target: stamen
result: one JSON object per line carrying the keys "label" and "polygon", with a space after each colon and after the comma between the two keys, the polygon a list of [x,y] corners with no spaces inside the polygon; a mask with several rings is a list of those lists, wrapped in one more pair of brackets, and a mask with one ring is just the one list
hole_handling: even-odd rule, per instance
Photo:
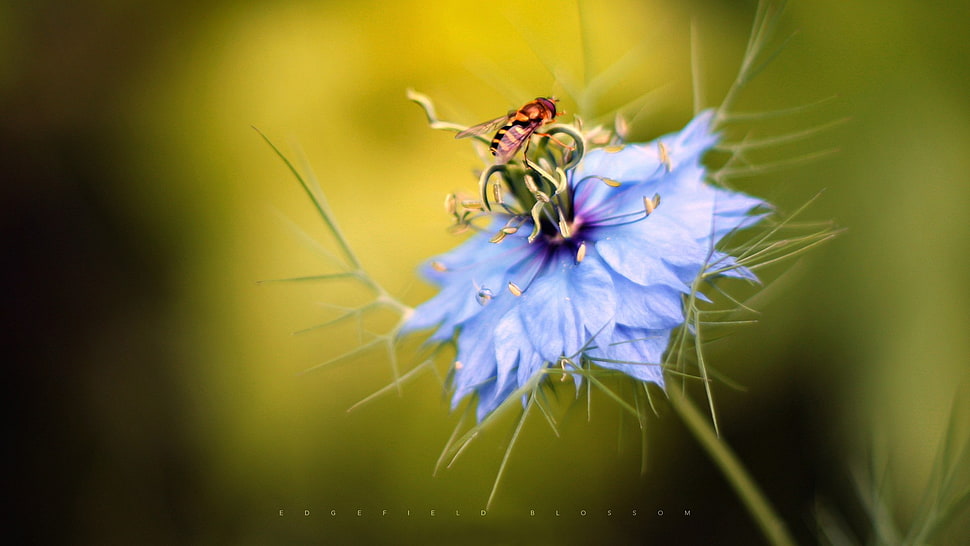
{"label": "stamen", "polygon": [[562,357],[559,360],[559,365],[563,372],[563,374],[560,380],[561,382],[565,382],[569,375],[566,370],[566,366],[567,362],[571,363],[568,358]]}
{"label": "stamen", "polygon": [[455,361],[455,362],[454,366],[456,370],[460,370],[465,366],[459,361]]}
{"label": "stamen", "polygon": [[571,236],[571,228],[569,224],[564,217],[561,210],[560,211],[557,206],[557,211],[559,212],[558,225],[559,231],[564,239],[569,239]]}
{"label": "stamen", "polygon": [[497,172],[503,173],[507,173],[507,166],[503,164],[494,164],[481,173],[479,181],[479,194],[482,202],[486,209],[491,210],[487,197],[487,190],[488,182],[492,175]]}
{"label": "stamen", "polygon": [[447,272],[448,270],[447,265],[446,267],[443,263],[436,261],[432,261],[430,265],[435,271],[440,272]]}
{"label": "stamen", "polygon": [[[643,201],[644,207],[643,211],[634,212],[613,216],[602,220],[598,222],[588,224],[589,227],[613,227],[631,224],[641,221],[645,219],[656,210],[661,201],[659,194],[655,194],[652,198],[643,197]],[[627,217],[633,217],[633,219],[615,223],[609,222],[622,219]]]}
{"label": "stamen", "polygon": [[491,290],[485,287],[481,287],[477,293],[476,298],[478,302],[481,306],[484,306],[490,302],[494,296]]}
{"label": "stamen", "polygon": [[568,177],[563,169],[557,167],[556,169],[557,179],[555,183],[555,189],[556,187],[555,195],[561,195],[567,193],[569,185]]}
{"label": "stamen", "polygon": [[522,178],[524,178],[524,182],[527,188],[532,194],[536,194],[540,192],[531,174],[527,174]]}
{"label": "stamen", "polygon": [[444,206],[447,213],[448,214],[453,216],[456,215],[456,195],[453,193],[445,196]]}
{"label": "stamen", "polygon": [[544,206],[542,202],[537,201],[533,206],[531,210],[531,215],[533,222],[533,229],[528,238],[528,243],[532,244],[541,232],[541,213]]}
{"label": "stamen", "polygon": [[670,158],[667,147],[662,141],[658,141],[658,145],[660,161],[665,167],[667,173],[671,172],[672,168],[671,158]]}
{"label": "stamen", "polygon": [[515,296],[517,297],[521,296],[523,292],[521,288],[517,286],[514,282],[509,281],[508,286],[509,291]]}
{"label": "stamen", "polygon": [[586,246],[585,242],[581,242],[577,250],[576,259],[577,264],[582,263],[585,257],[586,253]]}
{"label": "stamen", "polygon": [[609,178],[596,175],[590,175],[583,178],[576,183],[572,193],[577,194],[582,184],[591,179],[595,179],[599,180],[609,186],[615,188],[621,186],[622,182]]}
{"label": "stamen", "polygon": [[[648,215],[645,211],[640,211],[622,214],[606,218],[597,222],[592,222],[586,225],[591,228],[596,227],[613,227],[627,225],[636,223],[646,219]],[[633,217],[633,219],[615,223],[608,223],[614,220],[624,219],[622,218]]]}
{"label": "stamen", "polygon": [[467,209],[474,210],[484,210],[484,204],[479,200],[466,199],[461,201],[461,206]]}
{"label": "stamen", "polygon": [[626,119],[618,112],[615,119],[614,127],[616,135],[622,140],[620,141],[626,141],[629,130],[629,125]]}
{"label": "stamen", "polygon": [[497,232],[489,241],[493,243],[500,243],[508,235],[516,233],[524,222],[524,218],[518,216],[514,216],[507,221],[506,225]]}

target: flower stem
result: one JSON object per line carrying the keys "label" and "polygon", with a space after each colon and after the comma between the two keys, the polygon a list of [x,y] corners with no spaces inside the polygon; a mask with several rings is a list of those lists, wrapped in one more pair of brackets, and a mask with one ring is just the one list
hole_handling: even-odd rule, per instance
{"label": "flower stem", "polygon": [[768,542],[775,545],[791,545],[795,544],[783,522],[777,515],[761,491],[727,444],[718,437],[708,421],[684,393],[677,389],[668,389],[668,398],[694,436],[705,449],[735,490],[758,525]]}

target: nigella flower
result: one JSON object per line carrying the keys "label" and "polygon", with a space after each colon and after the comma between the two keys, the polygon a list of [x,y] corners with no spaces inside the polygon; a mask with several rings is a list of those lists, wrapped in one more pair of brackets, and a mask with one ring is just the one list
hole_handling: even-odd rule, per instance
{"label": "nigella flower", "polygon": [[[566,373],[589,366],[616,370],[639,380],[664,385],[663,357],[673,330],[685,322],[684,300],[702,273],[756,280],[755,275],[716,248],[725,235],[758,222],[762,218],[751,210],[767,204],[758,199],[709,184],[702,157],[719,139],[712,127],[713,111],[702,112],[682,130],[648,143],[592,147],[572,128],[555,125],[549,132],[559,138],[536,140],[538,150],[521,164],[494,165],[481,175],[481,201],[465,201],[463,213],[452,197],[448,206],[462,227],[471,227],[471,219],[489,215],[487,225],[458,247],[429,261],[421,270],[426,279],[440,287],[438,295],[416,308],[401,330],[412,331],[433,328],[431,342],[454,341],[457,351],[452,375],[453,407],[470,394],[478,395],[477,416],[480,422],[518,389],[549,367]],[[572,140],[571,150],[558,140],[564,136]],[[573,373],[578,388],[584,375]]]}

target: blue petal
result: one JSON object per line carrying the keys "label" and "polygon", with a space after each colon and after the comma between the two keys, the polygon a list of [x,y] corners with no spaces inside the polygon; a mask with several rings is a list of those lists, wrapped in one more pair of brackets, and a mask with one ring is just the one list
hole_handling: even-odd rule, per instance
{"label": "blue petal", "polygon": [[486,307],[486,311],[476,315],[463,325],[457,340],[457,348],[456,361],[461,363],[461,368],[456,367],[453,377],[453,407],[468,394],[489,385],[495,385],[498,364],[495,358],[496,337],[495,333],[496,327],[516,302],[510,294],[495,299]]}
{"label": "blue petal", "polygon": [[555,253],[541,274],[533,280],[521,297],[520,318],[537,353],[547,362],[556,362],[560,356],[572,357],[595,336],[610,338],[616,302],[611,275],[596,256],[588,254],[582,263],[577,264],[573,253],[562,250]]}
{"label": "blue petal", "polygon": [[[578,184],[583,178],[601,176],[626,184],[641,183],[663,172],[665,166],[661,163],[660,148],[654,143],[649,144],[635,144],[625,145],[621,148],[597,148],[589,151],[585,156],[582,163],[574,170],[574,183]],[[584,184],[589,184],[591,189],[605,187],[610,187],[597,180],[588,180]]]}
{"label": "blue petal", "polygon": [[[494,357],[497,362],[497,383],[499,389],[504,389],[510,381],[518,378],[513,372],[528,366],[522,366],[534,353],[530,340],[523,333],[523,328],[519,320],[517,311],[506,312],[495,328],[495,336],[496,340]],[[518,381],[519,385],[524,382]]]}
{"label": "blue petal", "polygon": [[697,239],[709,237],[713,234],[718,239],[730,231],[752,225],[758,221],[747,214],[754,208],[765,205],[763,201],[741,193],[720,189],[703,182],[704,170],[700,167],[689,167],[681,170],[677,175],[666,178],[658,185],[657,192],[661,197],[661,204],[655,213],[669,217],[678,221]]}
{"label": "blue petal", "polygon": [[490,384],[495,385],[495,362],[492,356],[494,349],[494,337],[490,336],[459,336],[456,361],[461,364],[461,368],[456,368],[453,378],[453,385],[454,391],[452,403],[453,408],[467,395]]}
{"label": "blue petal", "polygon": [[717,143],[719,136],[711,131],[714,114],[714,110],[706,110],[697,115],[683,130],[660,138],[666,148],[671,170],[675,171],[685,164],[698,161],[703,154]]}
{"label": "blue petal", "polygon": [[[504,386],[514,379],[513,385],[517,388],[528,383],[535,374],[547,363],[536,351],[518,312],[514,310],[504,316],[497,329],[496,358],[499,362],[499,385]],[[514,369],[510,366],[503,366],[502,361],[513,361],[517,364]],[[517,372],[512,375],[512,371]]]}
{"label": "blue petal", "polygon": [[618,275],[613,278],[614,286],[617,293],[617,311],[615,319],[617,325],[633,326],[650,329],[667,329],[675,327],[683,322],[684,318],[681,292],[663,285],[641,286],[624,277]]}
{"label": "blue petal", "polygon": [[[615,342],[611,345],[596,351],[593,357],[596,364],[602,367],[617,370],[640,380],[653,382],[663,386],[663,375],[662,358],[669,342],[669,337],[672,330],[655,330],[623,327],[618,325],[615,331]],[[598,358],[609,360],[608,361],[596,360]]]}
{"label": "blue petal", "polygon": [[529,244],[525,236],[508,237],[500,243],[491,243],[485,238],[476,236],[454,250],[435,259],[449,269],[442,271],[429,267],[426,275],[444,288],[437,295],[417,308],[415,312],[402,329],[403,333],[437,326],[438,330],[431,335],[431,341],[442,341],[451,339],[454,329],[486,308],[478,299],[478,291],[487,287],[497,299],[504,292],[510,274],[509,270],[516,267],[522,262],[529,262],[535,252],[535,247]]}
{"label": "blue petal", "polygon": [[700,267],[706,258],[708,251],[695,240],[680,225],[656,213],[642,221],[617,228],[603,228],[604,238],[596,242],[596,248],[607,264],[616,272],[643,286],[662,284],[681,291],[686,291],[690,278],[679,277],[670,265]]}
{"label": "blue petal", "polygon": [[709,268],[714,271],[720,271],[721,276],[745,279],[756,283],[760,282],[756,275],[748,268],[738,265],[735,258],[727,254],[720,252],[715,252],[712,256],[711,262]]}
{"label": "blue petal", "polygon": [[[575,184],[587,176],[601,176],[619,181],[625,184],[641,183],[659,176],[669,168],[674,171],[682,165],[697,161],[699,157],[717,142],[718,136],[710,131],[714,110],[707,110],[695,117],[683,130],[666,135],[650,143],[626,145],[619,149],[609,148],[597,148],[589,151],[575,171]],[[665,149],[668,163],[664,164],[660,147],[661,142]]]}

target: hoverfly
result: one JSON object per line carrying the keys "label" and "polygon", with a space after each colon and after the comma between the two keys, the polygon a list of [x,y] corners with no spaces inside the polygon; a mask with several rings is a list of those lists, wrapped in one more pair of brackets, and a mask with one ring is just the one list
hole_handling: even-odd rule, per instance
{"label": "hoverfly", "polygon": [[[495,119],[471,127],[457,134],[455,138],[462,138],[484,134],[501,125],[495,134],[491,142],[490,151],[496,158],[496,162],[500,164],[507,163],[524,145],[528,150],[528,144],[532,135],[544,124],[554,121],[563,112],[557,112],[556,103],[559,99],[539,97],[517,110]],[[540,133],[539,136],[547,136]]]}

